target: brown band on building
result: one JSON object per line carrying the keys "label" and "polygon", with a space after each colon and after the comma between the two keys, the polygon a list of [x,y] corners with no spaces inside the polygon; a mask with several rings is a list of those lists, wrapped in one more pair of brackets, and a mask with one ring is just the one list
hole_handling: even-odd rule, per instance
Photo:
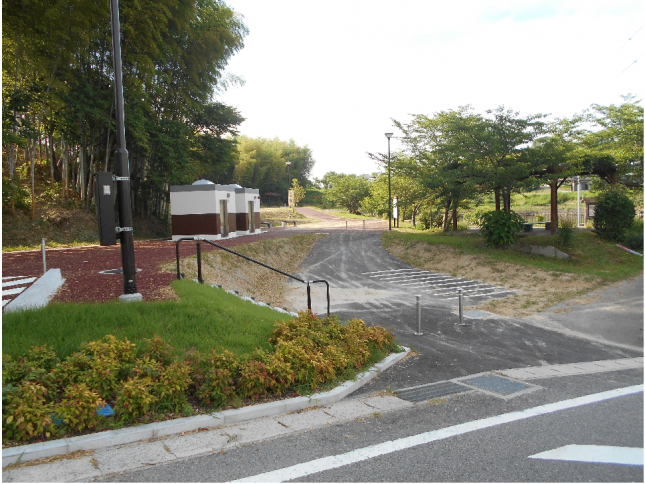
{"label": "brown band on building", "polygon": [[235,213],[230,213],[230,211],[228,215],[229,225],[229,233],[238,231],[237,230],[236,215]]}
{"label": "brown band on building", "polygon": [[236,226],[238,230],[243,231],[248,231],[249,227],[248,214],[244,213],[237,213],[236,216]]}
{"label": "brown band on building", "polygon": [[186,236],[197,235],[220,235],[220,215],[214,213],[212,214],[197,214],[175,215],[171,215],[172,235],[182,235]]}

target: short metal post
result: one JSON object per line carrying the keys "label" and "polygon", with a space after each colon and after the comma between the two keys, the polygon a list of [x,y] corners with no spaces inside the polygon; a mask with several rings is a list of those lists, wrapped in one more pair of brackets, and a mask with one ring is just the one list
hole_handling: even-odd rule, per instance
{"label": "short metal post", "polygon": [[421,331],[421,316],[420,295],[416,295],[415,298],[416,298],[417,318],[417,331],[414,335],[424,335]]}
{"label": "short metal post", "polygon": [[46,239],[42,237],[41,242],[42,251],[43,267],[43,273],[44,275],[47,271],[46,262],[45,243]]}
{"label": "short metal post", "polygon": [[348,222],[346,219],[346,233],[348,233]]}
{"label": "short metal post", "polygon": [[459,287],[458,291],[459,295],[459,315],[460,325],[464,325],[463,318],[463,289]]}
{"label": "short metal post", "polygon": [[307,306],[309,311],[311,311],[311,298],[310,285],[308,281],[307,284]]}
{"label": "short metal post", "polygon": [[197,241],[197,255],[198,275],[198,282],[203,285],[204,281],[202,277],[201,255],[201,243]]}
{"label": "short metal post", "polygon": [[367,221],[363,220],[363,233],[365,233],[366,227],[366,222]]}

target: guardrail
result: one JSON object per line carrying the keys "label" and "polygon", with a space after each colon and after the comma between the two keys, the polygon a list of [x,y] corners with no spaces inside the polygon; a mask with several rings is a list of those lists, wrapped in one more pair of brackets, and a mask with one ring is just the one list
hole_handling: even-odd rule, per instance
{"label": "guardrail", "polygon": [[311,311],[311,293],[310,284],[319,283],[325,283],[327,291],[327,315],[330,316],[330,289],[327,280],[316,280],[306,281],[297,277],[244,255],[206,239],[199,237],[184,237],[177,240],[176,245],[177,275],[177,279],[181,279],[179,248],[180,243],[184,241],[195,241],[197,244],[197,255],[198,277],[199,283],[203,284],[201,264],[201,241],[205,242],[242,258],[276,272],[307,285],[307,307]]}

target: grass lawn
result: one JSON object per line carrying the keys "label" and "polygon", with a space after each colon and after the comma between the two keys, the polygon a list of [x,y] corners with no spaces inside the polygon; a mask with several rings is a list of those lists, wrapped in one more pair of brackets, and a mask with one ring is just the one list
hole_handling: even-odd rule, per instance
{"label": "grass lawn", "polygon": [[238,355],[249,353],[255,348],[270,349],[268,339],[275,322],[288,320],[294,317],[243,300],[222,290],[187,280],[173,281],[172,285],[180,300],[124,303],[115,302],[98,304],[52,304],[44,308],[3,315],[2,334],[2,353],[17,356],[32,346],[45,344],[53,346],[59,357],[63,358],[78,349],[81,343],[99,340],[109,333],[120,339],[126,338],[137,344],[157,333],[180,354],[192,347],[206,354],[213,348],[223,347]]}

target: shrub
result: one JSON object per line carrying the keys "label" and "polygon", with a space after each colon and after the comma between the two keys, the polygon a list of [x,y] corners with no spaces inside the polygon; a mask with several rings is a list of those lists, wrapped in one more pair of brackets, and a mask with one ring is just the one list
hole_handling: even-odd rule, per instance
{"label": "shrub", "polygon": [[162,411],[171,411],[178,412],[187,402],[187,393],[192,383],[190,366],[184,362],[173,362],[164,369],[159,376],[154,389],[156,395],[159,399],[158,409]]}
{"label": "shrub", "polygon": [[37,383],[26,381],[21,383],[15,394],[7,396],[7,405],[3,405],[3,440],[11,440],[26,441],[36,437],[44,436],[49,439],[55,430],[51,417],[54,404],[46,402],[47,388]]}
{"label": "shrub", "polygon": [[210,358],[206,360],[200,356],[196,351],[189,356],[193,359],[192,365],[194,369],[193,377],[196,388],[196,393],[202,404],[206,405],[221,406],[226,404],[234,397],[235,387],[235,383],[239,370],[239,362],[233,353],[222,348],[220,353],[213,349]]}
{"label": "shrub", "polygon": [[536,222],[543,222],[545,221],[545,217],[544,216],[540,214],[535,214]]}
{"label": "shrub", "polygon": [[488,244],[497,247],[513,244],[516,239],[516,233],[521,230],[522,219],[519,215],[512,211],[508,212],[500,210],[496,210],[482,215],[481,233],[483,234]]}
{"label": "shrub", "polygon": [[250,397],[255,399],[266,394],[276,385],[268,367],[264,362],[251,360],[244,363],[240,366],[240,376],[237,385],[241,392],[242,398]]}
{"label": "shrub", "polygon": [[570,246],[573,233],[574,222],[567,218],[559,220],[559,229],[558,233],[559,241],[561,245],[566,247]]}
{"label": "shrub", "polygon": [[152,394],[153,383],[151,377],[144,377],[142,378],[128,378],[128,380],[122,383],[116,403],[116,407],[117,412],[124,420],[131,421],[146,414],[151,410],[153,405],[158,402],[158,397]]}
{"label": "shrub", "polygon": [[594,220],[593,224],[596,231],[600,237],[611,240],[620,240],[624,234],[632,225],[634,221],[635,209],[634,205],[628,196],[616,190],[611,190],[601,195],[596,204]]}
{"label": "shrub", "polygon": [[84,383],[69,386],[65,389],[64,396],[60,403],[55,407],[55,411],[59,419],[63,421],[63,425],[71,430],[80,432],[86,429],[91,429],[97,426],[101,418],[97,413],[97,409],[105,405],[105,401],[94,391]]}
{"label": "shrub", "polygon": [[106,335],[103,339],[87,343],[81,345],[81,353],[90,354],[95,358],[110,359],[122,362],[129,362],[133,360],[135,356],[136,345],[130,342],[126,337],[123,341],[119,341],[114,335]]}
{"label": "shrub", "polygon": [[167,343],[160,337],[155,334],[151,339],[144,338],[139,352],[141,356],[147,355],[166,365],[170,364],[174,358],[174,348]]}

